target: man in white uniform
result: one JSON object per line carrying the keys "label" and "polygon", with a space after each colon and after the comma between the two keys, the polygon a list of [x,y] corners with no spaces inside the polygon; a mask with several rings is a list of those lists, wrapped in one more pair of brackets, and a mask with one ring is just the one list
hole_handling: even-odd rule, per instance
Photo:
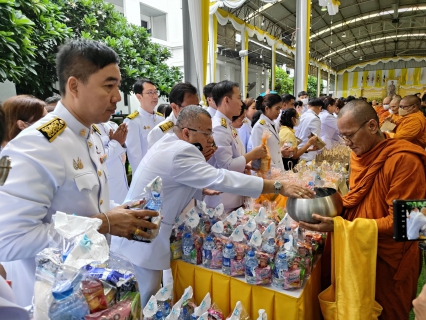
{"label": "man in white uniform", "polygon": [[167,133],[173,132],[172,128],[173,128],[177,120],[178,115],[181,110],[185,107],[189,105],[196,105],[199,103],[199,99],[197,95],[197,90],[191,83],[185,82],[187,83],[179,83],[174,86],[171,90],[169,96],[169,101],[172,108],[172,113],[165,120],[161,122],[152,129],[148,136],[148,149],[150,148]]}
{"label": "man in white uniform", "polygon": [[117,103],[120,99],[119,88],[121,77],[118,65],[120,59],[115,52],[100,42],[85,40],[71,40],[61,47],[57,56],[57,68],[60,91],[62,98],[53,112],[38,121],[10,142],[0,155],[9,156],[13,162],[13,170],[11,170],[6,184],[0,188],[0,261],[5,262],[8,278],[12,280],[14,293],[19,305],[26,306],[31,304],[35,277],[35,256],[59,237],[52,225],[52,215],[57,211],[89,217],[101,219],[102,224],[98,232],[129,238],[139,229],[156,227],[140,218],[158,214],[146,210],[139,212],[127,210],[120,206],[110,210],[109,194],[106,165],[100,161],[106,155],[100,137],[92,132],[92,124],[106,122],[115,111]]}
{"label": "man in white uniform", "polygon": [[[228,80],[224,80],[216,84],[212,92],[214,101],[218,107],[217,111],[212,119],[213,135],[216,144],[218,148],[208,163],[219,169],[225,169],[242,173],[244,172],[248,163],[255,159],[259,159],[266,155],[266,147],[262,146],[258,146],[246,154],[244,145],[239,137],[236,129],[232,127],[232,118],[239,115],[241,110],[241,94],[237,83]],[[208,207],[214,208],[221,203],[223,203],[225,213],[229,212],[243,205],[244,196],[227,193],[222,194],[213,196],[208,196],[204,199]]]}
{"label": "man in white uniform", "polygon": [[125,166],[126,156],[126,147],[125,143],[128,132],[127,125],[123,122],[119,127],[114,121],[110,121],[97,125],[93,125],[93,129],[100,135],[104,146],[106,157],[103,161],[106,165],[108,173],[108,178],[110,199],[116,203],[120,204],[123,203],[128,191],[128,183]]}
{"label": "man in white uniform", "polygon": [[208,105],[207,110],[211,116],[213,118],[216,112],[217,108],[216,104],[212,96],[212,92],[214,87],[216,84],[217,83],[209,83],[211,84],[207,84],[203,89],[203,94],[205,98]]}
{"label": "man in white uniform", "polygon": [[128,133],[126,141],[127,149],[127,155],[133,172],[135,172],[140,162],[148,150],[148,135],[155,126],[164,120],[163,114],[154,111],[155,107],[158,103],[158,97],[159,93],[155,85],[149,79],[141,79],[136,82],[133,87],[133,90],[140,104],[138,110],[128,115],[124,122],[127,124],[129,133]]}
{"label": "man in white uniform", "polygon": [[[323,107],[323,103],[321,99],[311,99],[308,103],[308,109],[300,118],[300,124],[296,130],[296,137],[302,140],[298,147],[299,148],[304,146],[308,141],[312,133],[316,135],[317,137],[321,137],[321,121],[318,115]],[[308,161],[315,159],[317,153],[314,147],[312,151],[308,151],[299,158]]]}
{"label": "man in white uniform", "polygon": [[340,139],[337,124],[337,119],[334,115],[336,108],[336,101],[332,98],[326,98],[323,102],[323,110],[319,114],[321,122],[321,138],[326,144],[326,148],[331,149],[333,144],[344,141]]}
{"label": "man in white uniform", "polygon": [[278,193],[293,197],[313,197],[313,192],[306,188],[279,181],[264,180],[258,177],[243,174],[222,169],[217,169],[207,163],[204,156],[194,144],[199,144],[203,149],[212,143],[212,125],[209,113],[198,106],[187,106],[179,115],[173,134],[166,135],[152,147],[142,161],[133,179],[126,199],[131,199],[140,194],[148,183],[158,176],[162,177],[163,193],[163,217],[159,235],[149,244],[112,237],[114,242],[118,240],[118,245],[113,245],[120,253],[128,258],[134,265],[138,281],[146,286],[140,289],[142,305],[146,305],[151,295],[157,291],[160,285],[161,277],[161,271],[170,267],[170,236],[175,219],[193,198],[201,199],[203,188],[248,196],[256,198],[262,193]]}
{"label": "man in white uniform", "polygon": [[307,92],[306,91],[302,91],[298,93],[298,101],[301,101],[303,104],[301,112],[301,114],[305,113],[307,111],[308,107],[309,96]]}
{"label": "man in white uniform", "polygon": [[278,117],[275,121],[275,128],[276,126],[278,133],[280,130],[281,125],[280,122],[281,116],[284,111],[290,108],[294,108],[295,97],[293,95],[289,94],[285,94],[283,95],[282,96],[282,104],[281,111]]}

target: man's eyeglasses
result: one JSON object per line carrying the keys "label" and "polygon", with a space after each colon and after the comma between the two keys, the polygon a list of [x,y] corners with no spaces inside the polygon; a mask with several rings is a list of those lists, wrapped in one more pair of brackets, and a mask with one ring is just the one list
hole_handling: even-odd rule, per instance
{"label": "man's eyeglasses", "polygon": [[151,91],[151,90],[146,92],[142,92],[142,94],[147,94],[152,97],[152,96],[156,96],[154,95],[158,96],[160,95],[160,91],[158,90],[153,90]]}
{"label": "man's eyeglasses", "polygon": [[404,106],[400,105],[399,108],[406,110],[413,106],[415,104],[410,104],[412,105]]}
{"label": "man's eyeglasses", "polygon": [[186,127],[181,129],[185,129],[185,128],[191,131],[200,133],[204,135],[208,138],[213,136],[213,132],[208,133],[210,132],[201,131],[196,129],[195,129]]}
{"label": "man's eyeglasses", "polygon": [[337,135],[341,138],[346,142],[348,142],[352,143],[351,139],[352,139],[357,132],[367,123],[372,119],[365,121],[354,133],[348,136],[343,135],[339,134]]}

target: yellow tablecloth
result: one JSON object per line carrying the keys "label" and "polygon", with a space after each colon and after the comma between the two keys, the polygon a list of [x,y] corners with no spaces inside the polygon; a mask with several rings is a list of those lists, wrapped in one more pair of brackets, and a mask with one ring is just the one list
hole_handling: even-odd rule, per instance
{"label": "yellow tablecloth", "polygon": [[299,291],[291,293],[284,291],[277,291],[272,288],[261,286],[250,285],[246,283],[240,278],[234,278],[220,273],[220,272],[193,265],[178,260],[172,262],[171,266],[174,280],[174,293],[176,299],[180,299],[185,288],[192,286],[196,303],[199,304],[207,293],[210,292],[212,301],[216,303],[226,316],[231,312],[237,301],[241,301],[246,310],[251,314],[252,319],[258,319],[258,309],[265,309],[269,319],[278,320],[320,320],[321,313],[318,298],[320,292],[321,266],[320,261],[317,262],[310,277],[306,282],[303,289]]}

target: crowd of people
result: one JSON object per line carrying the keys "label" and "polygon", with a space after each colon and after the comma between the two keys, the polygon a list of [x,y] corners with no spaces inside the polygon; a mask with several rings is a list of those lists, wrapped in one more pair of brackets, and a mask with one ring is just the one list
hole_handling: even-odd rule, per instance
{"label": "crowd of people", "polygon": [[[257,160],[269,154],[272,168],[291,171],[300,159],[312,161],[321,150],[317,142],[322,141],[328,150],[336,143],[344,143],[352,149],[350,191],[344,198],[344,218],[351,221],[357,218],[375,219],[378,226],[376,300],[383,306],[382,319],[406,319],[411,308],[421,268],[419,249],[414,242],[398,243],[393,240],[392,200],[397,199],[423,199],[426,195],[426,118],[422,111],[426,103],[426,93],[422,99],[414,95],[385,97],[382,104],[369,103],[363,98],[310,97],[304,90],[296,96],[268,91],[255,98],[242,98],[238,83],[227,80],[206,85],[202,91],[207,105],[202,108],[196,87],[189,83],[177,83],[171,88],[168,104],[158,106],[160,92],[150,79],[140,79],[132,87],[140,106],[119,125],[110,120],[120,100],[119,88],[121,79],[118,56],[113,50],[98,42],[86,40],[72,40],[62,46],[57,56],[57,69],[60,95],[42,101],[29,95],[18,95],[3,102],[1,109],[5,119],[5,135],[1,145],[1,155],[10,156],[13,164],[6,184],[0,188],[0,261],[4,267],[2,276],[12,280],[16,303],[21,306],[30,305],[33,294],[36,254],[56,241],[58,237],[53,228],[52,217],[57,211],[100,219],[102,223],[99,230],[110,241],[111,249],[127,257],[133,264],[140,287],[142,304],[162,285],[171,282],[169,240],[175,219],[193,199],[205,201],[208,207],[215,207],[222,202],[226,213],[243,206],[245,196],[256,198],[261,194],[275,193],[290,197],[313,198],[311,189],[281,181],[265,180],[253,174]],[[159,236],[150,244],[131,241],[133,233],[148,236],[143,230],[157,227],[144,219],[158,214],[148,210],[132,211],[121,205],[140,194],[146,185],[157,176],[162,177],[164,190],[163,217]],[[304,228],[330,232],[334,231],[332,219],[314,215],[321,222],[316,225],[301,223]],[[133,177],[129,188],[125,162],[130,162]],[[266,148],[261,139],[266,130],[269,136]]]}

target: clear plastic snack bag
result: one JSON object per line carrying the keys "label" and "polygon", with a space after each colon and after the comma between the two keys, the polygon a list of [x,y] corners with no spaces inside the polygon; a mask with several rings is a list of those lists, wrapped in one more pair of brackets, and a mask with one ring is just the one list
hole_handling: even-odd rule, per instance
{"label": "clear plastic snack bag", "polygon": [[147,229],[141,230],[149,234],[150,238],[145,238],[137,234],[133,234],[132,238],[136,241],[148,243],[151,243],[153,239],[157,237],[159,233],[161,224],[162,216],[161,214],[163,201],[162,186],[162,179],[158,176],[150,182],[145,188],[143,192],[138,196],[130,201],[126,202],[127,208],[133,210],[151,210],[156,211],[160,214],[156,217],[146,217],[145,219],[150,222],[157,225],[159,227],[156,229]]}
{"label": "clear plastic snack bag", "polygon": [[157,299],[154,297],[156,296],[151,296],[146,306],[144,307],[143,312],[143,320],[150,320],[155,319],[156,312],[158,311],[158,306]]}
{"label": "clear plastic snack bag", "polygon": [[156,294],[155,297],[157,300],[158,310],[162,311],[163,316],[166,317],[170,314],[172,305],[173,305],[173,283],[161,288]]}
{"label": "clear plastic snack bag", "polygon": [[228,316],[227,320],[251,320],[251,319],[248,313],[244,308],[241,302],[239,301],[238,301],[233,311],[229,317]]}
{"label": "clear plastic snack bag", "polygon": [[265,146],[267,150],[267,152],[266,156],[260,159],[256,159],[252,161],[252,166],[253,170],[258,170],[262,176],[266,174],[270,171],[271,167],[271,158],[268,145],[267,146],[267,141],[271,136],[271,132],[267,129],[265,129],[262,135],[262,141],[261,145]]}

